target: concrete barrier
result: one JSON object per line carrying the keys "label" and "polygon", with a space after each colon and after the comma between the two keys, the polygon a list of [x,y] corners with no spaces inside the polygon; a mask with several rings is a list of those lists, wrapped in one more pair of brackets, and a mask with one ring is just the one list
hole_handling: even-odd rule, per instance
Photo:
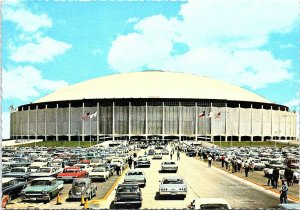
{"label": "concrete barrier", "polygon": [[[19,140],[14,140],[2,141],[2,147],[9,146],[16,146],[25,144],[37,142],[41,142],[43,141],[42,139],[32,140],[26,140],[22,139],[24,140],[17,139]],[[20,141],[22,142],[17,142]]]}

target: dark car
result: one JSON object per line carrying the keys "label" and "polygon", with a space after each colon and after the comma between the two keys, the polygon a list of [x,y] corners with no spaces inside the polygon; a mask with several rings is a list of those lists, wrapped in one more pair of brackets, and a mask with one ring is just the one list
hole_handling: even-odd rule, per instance
{"label": "dark car", "polygon": [[86,200],[87,197],[90,201],[94,195],[95,197],[96,195],[97,187],[93,184],[90,178],[78,178],[73,181],[72,187],[69,192],[69,199],[81,199],[82,195],[83,195]]}
{"label": "dark car", "polygon": [[65,165],[68,166],[72,166],[79,163],[79,160],[77,159],[71,159],[67,161]]}
{"label": "dark car", "polygon": [[114,201],[114,205],[115,207],[126,206],[136,206],[141,207],[142,203],[142,193],[138,185],[139,184],[119,184],[116,190],[115,198]]}
{"label": "dark car", "polygon": [[7,166],[3,166],[2,169],[2,175],[6,174],[10,172],[11,168]]}
{"label": "dark car", "polygon": [[26,183],[27,182],[20,182],[18,179],[14,178],[2,178],[2,194],[4,195],[8,195],[10,200],[14,199],[14,198],[19,196],[20,192],[27,186]]}
{"label": "dark car", "polygon": [[190,151],[186,152],[186,155],[190,157],[196,157],[197,156],[197,152],[192,150],[193,151]]}

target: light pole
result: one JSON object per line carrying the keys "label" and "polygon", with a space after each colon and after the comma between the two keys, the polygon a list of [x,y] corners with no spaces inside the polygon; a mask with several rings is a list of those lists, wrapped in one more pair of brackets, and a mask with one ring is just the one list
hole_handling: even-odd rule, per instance
{"label": "light pole", "polygon": [[36,131],[31,130],[29,131],[35,134],[35,141],[34,139],[35,147],[36,147],[37,133]]}
{"label": "light pole", "polygon": [[76,135],[77,133],[78,139],[78,145],[80,148],[80,141],[79,130],[75,130]]}

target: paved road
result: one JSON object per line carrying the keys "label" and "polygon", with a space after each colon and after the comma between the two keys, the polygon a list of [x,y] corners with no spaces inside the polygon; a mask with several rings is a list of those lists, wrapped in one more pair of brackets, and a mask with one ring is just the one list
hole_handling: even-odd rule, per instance
{"label": "paved road", "polygon": [[[238,178],[234,177],[214,168],[208,168],[207,164],[193,158],[187,157],[183,154],[181,154],[181,160],[177,162],[179,166],[177,174],[183,177],[188,185],[188,194],[184,200],[166,198],[168,199],[162,199],[157,196],[159,181],[162,177],[175,174],[167,173],[158,173],[160,168],[161,160],[151,160],[151,168],[145,168],[144,171],[146,173],[147,181],[147,187],[142,188],[143,202],[142,208],[186,208],[189,203],[195,198],[200,197],[218,197],[226,199],[230,203],[233,208],[271,208],[277,206],[279,198],[258,188],[253,186],[245,181],[239,181]],[[110,205],[114,198],[114,190],[112,194],[108,199],[106,203],[100,207],[104,208],[114,207]],[[164,156],[165,161],[169,159],[169,156]]]}

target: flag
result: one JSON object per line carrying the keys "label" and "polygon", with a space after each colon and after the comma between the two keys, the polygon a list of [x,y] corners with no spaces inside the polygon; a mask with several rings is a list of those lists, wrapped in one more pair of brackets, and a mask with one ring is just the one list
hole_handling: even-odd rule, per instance
{"label": "flag", "polygon": [[89,116],[91,119],[95,117],[97,117],[97,110],[96,112],[92,114]]}
{"label": "flag", "polygon": [[212,112],[209,112],[208,116],[205,118],[211,118],[212,116]]}
{"label": "flag", "polygon": [[202,113],[197,116],[200,118],[205,116],[205,111],[202,112]]}
{"label": "flag", "polygon": [[88,112],[82,116],[81,119],[83,120],[87,120],[89,118],[90,114],[90,112]]}
{"label": "flag", "polygon": [[215,118],[220,118],[221,116],[221,112],[218,112],[215,116]]}

